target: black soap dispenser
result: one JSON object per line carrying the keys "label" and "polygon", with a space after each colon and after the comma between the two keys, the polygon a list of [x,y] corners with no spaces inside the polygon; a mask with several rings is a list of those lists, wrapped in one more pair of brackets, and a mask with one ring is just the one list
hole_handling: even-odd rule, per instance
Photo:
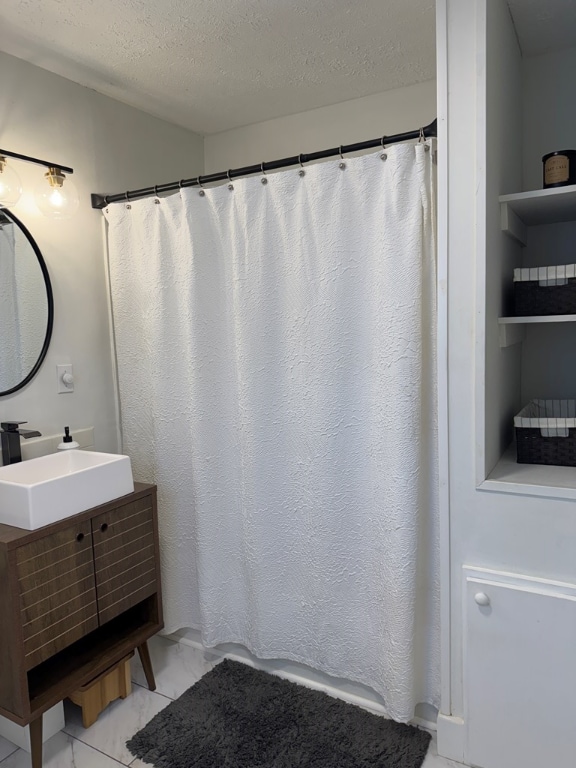
{"label": "black soap dispenser", "polygon": [[70,430],[69,426],[64,427],[65,434],[63,437],[62,441],[57,447],[57,451],[75,449],[80,447],[78,442],[74,441],[72,436],[70,434]]}

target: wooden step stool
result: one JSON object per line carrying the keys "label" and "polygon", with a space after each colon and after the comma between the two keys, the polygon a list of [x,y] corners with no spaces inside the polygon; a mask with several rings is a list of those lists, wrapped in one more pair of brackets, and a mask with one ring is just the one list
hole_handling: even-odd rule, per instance
{"label": "wooden step stool", "polygon": [[110,703],[118,698],[125,699],[131,692],[130,658],[135,654],[133,652],[69,696],[71,701],[82,708],[83,727],[88,728],[97,720],[99,715]]}

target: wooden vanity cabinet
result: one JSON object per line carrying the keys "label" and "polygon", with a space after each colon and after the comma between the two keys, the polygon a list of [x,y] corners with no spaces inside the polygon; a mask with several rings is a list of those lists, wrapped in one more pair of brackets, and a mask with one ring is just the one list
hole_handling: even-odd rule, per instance
{"label": "wooden vanity cabinet", "polygon": [[0,524],[0,714],[21,725],[31,724],[33,768],[41,765],[41,714],[135,650],[139,650],[149,685],[155,687],[146,641],[163,627],[157,519],[156,486],[135,483],[135,492],[33,532]]}

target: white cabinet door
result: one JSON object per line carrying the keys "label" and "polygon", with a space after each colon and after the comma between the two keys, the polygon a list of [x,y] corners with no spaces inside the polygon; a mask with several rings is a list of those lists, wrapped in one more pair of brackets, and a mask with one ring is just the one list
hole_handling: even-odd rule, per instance
{"label": "white cabinet door", "polygon": [[467,763],[484,768],[574,768],[576,764],[576,586],[465,568],[466,631],[464,665],[467,738]]}

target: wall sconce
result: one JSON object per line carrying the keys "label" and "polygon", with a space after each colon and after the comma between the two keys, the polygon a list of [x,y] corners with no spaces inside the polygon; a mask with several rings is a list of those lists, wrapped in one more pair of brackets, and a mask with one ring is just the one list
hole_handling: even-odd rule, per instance
{"label": "wall sconce", "polygon": [[0,207],[10,207],[16,204],[20,199],[22,192],[22,188],[19,176],[13,168],[9,166],[5,155],[0,154]]}
{"label": "wall sconce", "polygon": [[35,189],[35,202],[41,212],[46,216],[58,219],[71,217],[76,211],[79,204],[78,194],[74,185],[65,175],[61,168],[52,166],[44,175],[46,179]]}
{"label": "wall sconce", "polygon": [[73,173],[73,169],[50,162],[0,149],[0,208],[13,206],[17,203],[22,193],[22,187],[18,175],[8,164],[8,157],[45,167],[49,170],[44,175],[44,180],[36,188],[34,196],[37,207],[47,217],[57,219],[63,219],[71,217],[76,211],[79,204],[78,194],[73,182],[66,176]]}

